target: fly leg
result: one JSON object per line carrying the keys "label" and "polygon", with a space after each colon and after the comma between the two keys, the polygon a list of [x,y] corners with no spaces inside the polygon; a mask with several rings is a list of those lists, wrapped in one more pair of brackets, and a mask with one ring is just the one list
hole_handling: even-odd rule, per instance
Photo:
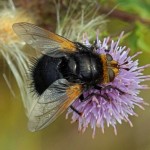
{"label": "fly leg", "polygon": [[82,116],[82,113],[78,111],[75,107],[71,105],[70,108],[80,116]]}
{"label": "fly leg", "polygon": [[[97,95],[93,93],[84,98],[84,97],[82,93],[79,98],[81,102],[83,102],[87,100],[93,96]],[[71,105],[70,108],[80,116],[82,116],[82,112],[79,112],[75,107]]]}
{"label": "fly leg", "polygon": [[80,97],[80,101],[83,102],[88,100],[92,97],[94,96],[99,97],[99,96],[104,98],[105,100],[110,101],[110,99],[108,95],[107,94],[103,94],[103,95],[99,93],[92,93],[90,94],[86,97],[84,98],[83,96],[82,99]]}
{"label": "fly leg", "polygon": [[120,95],[122,95],[126,93],[124,92],[118,88],[111,85],[107,85],[109,86],[103,87],[103,90],[108,90],[106,89],[110,90],[108,89],[113,89],[119,92]]}
{"label": "fly leg", "polygon": [[105,88],[97,85],[96,85],[93,87],[101,92],[100,93],[99,96],[103,97],[106,101],[110,102],[111,100],[110,95],[109,97],[107,93],[102,94],[101,91],[106,89],[103,89]]}
{"label": "fly leg", "polygon": [[[113,89],[119,92],[120,95],[122,95],[126,93],[124,92],[118,88],[111,85],[106,86],[104,87],[96,85],[94,88],[100,91],[100,94],[102,90],[108,90]],[[110,101],[111,101],[111,100],[110,96],[106,93],[105,94],[101,94],[101,95],[105,100]]]}

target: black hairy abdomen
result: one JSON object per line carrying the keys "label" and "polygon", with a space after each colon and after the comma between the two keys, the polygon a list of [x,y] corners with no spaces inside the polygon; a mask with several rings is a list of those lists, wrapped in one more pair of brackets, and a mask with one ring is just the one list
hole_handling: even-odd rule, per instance
{"label": "black hairy abdomen", "polygon": [[37,61],[34,66],[33,66],[31,75],[32,77],[32,85],[35,90],[35,92],[39,95],[40,95],[55,81],[61,78],[62,78],[62,74],[61,74],[58,69],[60,62],[61,64],[61,59],[57,58],[55,58],[44,55],[45,56],[43,56],[39,59]]}

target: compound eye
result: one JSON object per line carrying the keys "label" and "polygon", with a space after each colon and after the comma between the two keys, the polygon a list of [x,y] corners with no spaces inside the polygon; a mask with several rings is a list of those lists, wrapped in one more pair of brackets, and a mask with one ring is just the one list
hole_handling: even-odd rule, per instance
{"label": "compound eye", "polygon": [[109,81],[112,82],[114,80],[115,76],[115,74],[113,70],[109,68],[108,71]]}
{"label": "compound eye", "polygon": [[113,59],[111,55],[110,54],[106,54],[106,58],[108,61],[112,61]]}

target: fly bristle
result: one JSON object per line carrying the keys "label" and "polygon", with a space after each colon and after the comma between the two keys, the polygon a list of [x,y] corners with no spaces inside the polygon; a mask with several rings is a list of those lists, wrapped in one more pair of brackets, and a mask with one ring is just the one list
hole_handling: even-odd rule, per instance
{"label": "fly bristle", "polygon": [[38,60],[38,58],[34,57],[32,57],[30,61],[30,65],[31,64],[28,69],[28,72],[26,74],[27,78],[27,82],[29,83],[27,88],[29,88],[29,93],[33,95],[31,96],[33,96],[36,97],[34,96],[39,97],[40,96],[38,92],[36,91],[35,87],[35,83],[34,79],[33,74],[34,71],[36,66],[37,66]]}

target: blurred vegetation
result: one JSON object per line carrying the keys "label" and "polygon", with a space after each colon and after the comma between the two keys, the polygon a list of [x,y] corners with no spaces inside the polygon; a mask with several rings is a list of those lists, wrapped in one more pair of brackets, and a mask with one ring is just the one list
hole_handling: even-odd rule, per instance
{"label": "blurred vegetation", "polygon": [[[150,124],[150,110],[147,106],[145,111],[138,109],[136,111],[139,117],[131,117],[134,127],[132,128],[126,123],[117,126],[119,135],[115,136],[112,128],[107,128],[104,135],[98,128],[97,130],[95,139],[92,141],[91,134],[91,129],[89,128],[83,135],[78,133],[77,128],[77,124],[70,124],[69,118],[66,122],[64,114],[48,127],[42,131],[34,133],[30,133],[27,128],[27,121],[18,88],[12,74],[8,69],[9,67],[5,64],[4,60],[0,59],[0,119],[1,117],[0,126],[0,149],[5,150],[63,150],[61,149],[70,150],[75,150],[79,149],[86,150],[100,150],[98,149],[107,150],[145,150],[150,150],[150,132],[149,128]],[[101,28],[100,37],[108,36],[108,35],[115,39],[123,31],[125,31],[125,36],[121,44],[131,48],[131,52],[132,54],[138,51],[143,51],[143,54],[139,56],[140,61],[140,65],[142,65],[150,63],[149,57],[150,53],[150,4],[150,0],[98,0],[80,0],[74,1],[64,0],[60,0],[59,5],[61,12],[61,17],[63,18],[69,5],[77,12],[88,7],[92,2],[93,8],[97,11],[96,15],[105,15],[104,19],[108,21]],[[24,9],[27,13],[30,12],[35,15],[36,24],[55,32],[57,28],[57,14],[55,5],[53,0],[14,0],[15,7]],[[15,92],[15,98],[11,93],[2,76],[3,72],[9,77],[12,87]],[[150,97],[150,93],[148,89],[139,94],[149,103]],[[7,0],[1,0],[0,9],[3,9],[8,4]],[[150,69],[146,69],[145,73],[150,75]],[[78,8],[74,8],[77,2],[80,4]],[[94,35],[96,33],[90,33]]]}
{"label": "blurred vegetation", "polygon": [[[102,9],[99,10],[104,13],[109,13],[108,17],[109,19],[110,25],[108,22],[108,28],[109,34],[111,33],[115,34],[122,31],[122,30],[126,32],[128,35],[126,38],[126,45],[132,49],[132,52],[136,53],[134,52],[141,50],[150,53],[150,49],[149,51],[150,45],[150,41],[149,43],[150,35],[150,18],[149,20],[150,12],[150,2],[146,0],[126,0],[128,1],[120,0],[110,0],[109,2],[104,0],[103,2],[102,0]],[[100,0],[100,4],[101,2],[101,0]],[[112,9],[112,13],[111,11]]]}
{"label": "blurred vegetation", "polygon": [[[73,13],[75,13],[82,10],[81,9],[89,7],[89,5],[93,4],[93,9],[94,7],[93,13],[93,15],[98,8],[98,12],[97,15],[105,15],[107,22],[108,20],[107,27],[101,32],[101,36],[108,36],[108,35],[113,37],[119,35],[121,31],[125,31],[128,35],[126,38],[126,45],[131,48],[133,52],[139,51],[140,50],[145,51],[149,53],[150,52],[149,48],[150,44],[149,45],[150,29],[150,18],[149,20],[150,12],[150,2],[147,0],[109,0],[110,1],[102,0],[82,0],[84,1],[78,0],[75,2],[72,0],[58,0],[54,2],[59,2],[60,11],[62,19],[64,19],[63,17],[67,11],[68,7],[72,7],[70,9],[76,11]],[[56,9],[53,0],[40,0],[42,1],[35,0],[31,0],[30,2],[27,0],[14,0],[15,3],[17,7],[22,7],[28,11],[32,11],[38,18],[37,20],[37,24],[46,28],[52,31],[55,31],[57,27]],[[79,5],[76,4],[79,3]],[[89,33],[92,34],[94,33]]]}

